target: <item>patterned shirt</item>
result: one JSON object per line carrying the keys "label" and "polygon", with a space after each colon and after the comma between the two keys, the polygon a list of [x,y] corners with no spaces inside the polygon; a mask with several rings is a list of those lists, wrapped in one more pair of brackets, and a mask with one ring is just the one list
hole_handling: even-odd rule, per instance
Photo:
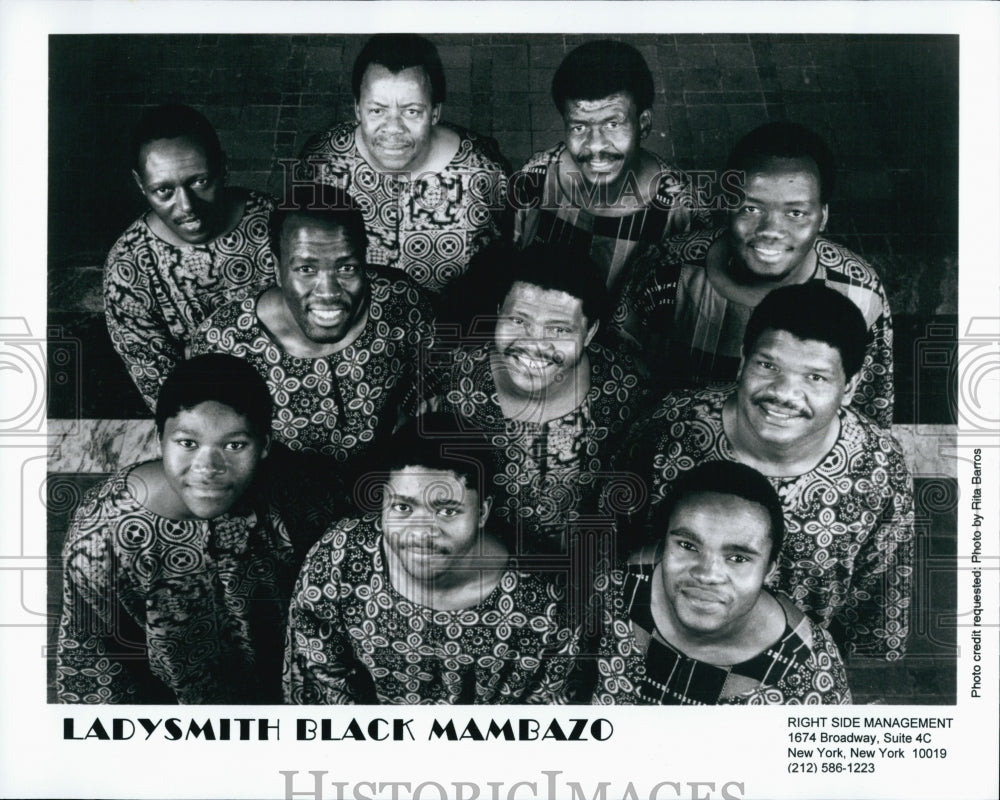
{"label": "patterned shirt", "polygon": [[61,703],[280,703],[281,652],[288,604],[300,559],[322,529],[315,507],[285,500],[260,475],[241,503],[227,514],[211,520],[175,520],[162,517],[143,506],[127,483],[133,464],[87,492],[74,517],[63,550],[64,588],[57,654],[57,693]]}
{"label": "patterned shirt", "polygon": [[129,226],[110,251],[105,263],[104,282],[105,314],[111,341],[149,408],[154,409],[160,386],[179,361],[185,359],[185,350],[196,328],[217,308],[249,294],[255,294],[274,282],[276,263],[269,247],[268,218],[274,202],[270,197],[249,190],[242,218],[232,231],[206,244],[177,246],[158,238],[145,223],[145,214]]}
{"label": "patterned shirt", "polygon": [[285,664],[285,702],[316,704],[351,703],[443,704],[563,703],[567,701],[567,678],[579,645],[577,635],[565,623],[564,598],[554,582],[537,574],[521,571],[511,561],[494,590],[478,605],[458,610],[435,610],[405,598],[392,587],[383,553],[380,513],[342,520],[330,529],[306,557],[291,604]]}
{"label": "patterned shirt", "polygon": [[406,272],[420,287],[436,293],[467,270],[470,258],[489,243],[502,237],[509,170],[494,141],[451,125],[461,140],[456,154],[439,173],[423,173],[413,179],[408,173],[382,173],[370,166],[355,145],[357,122],[344,122],[309,140],[300,158],[313,166],[315,180],[339,187],[354,197],[362,207],[368,236],[367,262],[395,267]]}
{"label": "patterned shirt", "polygon": [[610,575],[611,606],[599,650],[598,664],[599,684],[593,701],[597,704],[656,704],[675,705],[848,704],[852,701],[843,660],[829,633],[803,614],[785,595],[775,594],[787,621],[779,639],[754,657],[735,665],[717,666],[689,657],[670,644],[656,627],[651,606],[651,582],[656,562],[650,557],[628,565],[628,570],[617,570]]}
{"label": "patterned shirt", "polygon": [[652,270],[653,263],[642,257],[649,252],[649,245],[662,242],[671,237],[708,224],[708,211],[697,208],[687,176],[652,154],[659,167],[655,190],[648,205],[632,213],[619,216],[597,215],[583,208],[566,191],[560,177],[560,161],[566,150],[565,143],[561,143],[552,149],[535,153],[517,174],[512,184],[516,202],[514,237],[518,246],[525,247],[534,242],[557,242],[586,249],[603,272],[614,312],[607,328],[613,335],[606,340],[610,345],[621,339],[635,351],[642,337],[642,322],[661,309],[672,306],[676,282],[668,279],[655,281],[664,275],[663,270]]}
{"label": "patterned shirt", "polygon": [[192,353],[224,352],[247,360],[266,379],[274,404],[273,435],[290,449],[330,456],[341,462],[354,461],[393,429],[399,409],[414,399],[418,370],[426,361],[426,350],[433,344],[433,317],[426,299],[406,277],[394,272],[386,276],[369,267],[368,274],[370,294],[368,320],[361,334],[352,344],[337,352],[316,358],[289,355],[261,323],[256,312],[258,298],[252,297],[220,308],[196,332],[192,342]]}
{"label": "patterned shirt", "polygon": [[[670,338],[670,362],[679,377],[678,389],[705,385],[710,382],[734,380],[738,371],[745,328],[753,309],[723,297],[708,279],[705,267],[709,246],[727,233],[724,228],[679,237],[668,244],[662,257],[668,277],[676,276],[676,265],[680,267],[673,329]],[[843,246],[819,236],[814,245],[818,266],[811,280],[820,281],[852,300],[863,314],[871,336],[851,406],[883,427],[891,427],[893,412],[893,336],[891,312],[885,291],[875,271],[857,255]]]}
{"label": "patterned shirt", "polygon": [[433,380],[441,410],[463,417],[463,427],[488,435],[495,447],[497,502],[494,513],[519,533],[516,540],[526,543],[530,550],[562,550],[566,524],[596,510],[596,499],[609,477],[607,462],[621,443],[636,410],[646,396],[630,359],[594,344],[588,347],[591,386],[582,403],[562,417],[543,423],[506,419],[501,408],[491,367],[492,344],[475,349],[454,351],[451,365],[437,369]]}
{"label": "patterned shirt", "polygon": [[[798,476],[769,478],[783,504],[786,533],[773,586],[788,594],[796,604],[833,633],[835,640],[850,653],[898,659],[904,652],[908,630],[914,552],[913,486],[900,446],[890,433],[850,409],[841,409],[840,434],[833,447],[814,468]],[[706,460],[737,460],[723,427],[722,408],[734,387],[725,386],[668,394],[648,420],[634,428],[619,461],[644,477],[651,499],[649,508],[637,516],[650,519],[652,508],[663,501],[676,477]]]}

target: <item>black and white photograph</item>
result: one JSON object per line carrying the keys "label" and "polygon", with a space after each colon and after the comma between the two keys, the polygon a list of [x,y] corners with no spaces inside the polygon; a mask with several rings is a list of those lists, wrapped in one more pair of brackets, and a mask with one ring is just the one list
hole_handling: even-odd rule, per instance
{"label": "black and white photograph", "polygon": [[[0,436],[5,507],[2,694],[0,797],[532,798],[997,797],[998,344],[998,14],[986,4],[854,3],[65,3],[34,8],[4,3],[2,239],[4,394]],[[189,767],[163,775],[162,762],[180,751]]]}

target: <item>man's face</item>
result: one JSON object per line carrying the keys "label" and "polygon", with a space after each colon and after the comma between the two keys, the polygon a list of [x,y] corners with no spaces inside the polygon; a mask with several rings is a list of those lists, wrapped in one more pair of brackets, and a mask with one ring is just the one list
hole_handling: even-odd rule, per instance
{"label": "man's face", "polygon": [[171,233],[187,244],[200,244],[211,240],[221,233],[220,227],[223,222],[222,202],[224,182],[220,166],[213,165],[200,144],[185,137],[158,139],[144,145],[139,152],[140,171],[133,171],[134,179],[155,214]]}
{"label": "man's face", "polygon": [[316,343],[334,343],[340,341],[366,311],[368,302],[368,283],[363,255],[341,227],[318,219],[293,214],[286,219],[282,230],[277,283],[281,289],[286,306],[306,337]]}
{"label": "man's face", "polygon": [[588,344],[596,333],[597,323],[588,326],[580,299],[562,291],[552,290],[517,281],[509,291],[500,310],[495,332],[495,345],[512,384],[523,393],[537,393],[549,387],[557,388],[563,381],[571,380]]}
{"label": "man's face", "polygon": [[359,124],[358,131],[373,161],[373,166],[380,171],[387,172],[412,170],[425,159],[430,149],[432,129],[440,118],[440,104],[433,106],[430,82],[424,70],[418,67],[409,67],[395,74],[380,64],[372,64],[364,72],[355,109]]}
{"label": "man's face", "polygon": [[677,624],[691,637],[702,637],[716,641],[739,632],[758,601],[765,580],[773,568],[769,561],[771,544],[769,515],[764,507],[736,496],[708,492],[691,495],[680,502],[671,515],[661,565],[661,578],[669,613]]}
{"label": "man's face", "polygon": [[729,233],[732,252],[751,275],[763,282],[779,282],[791,275],[801,266],[811,251],[818,235],[826,227],[828,208],[821,201],[819,172],[811,159],[771,159],[759,169],[746,175],[746,200],[729,215]]}
{"label": "man's face", "polygon": [[638,174],[641,137],[649,130],[652,112],[648,109],[640,113],[629,92],[618,92],[597,100],[568,100],[564,110],[565,140],[568,151],[586,183],[592,185],[620,185],[628,171]]}
{"label": "man's face", "polygon": [[189,518],[211,519],[226,513],[242,496],[252,482],[258,463],[268,450],[268,441],[254,432],[247,419],[229,406],[213,401],[205,401],[190,409],[184,409],[166,421],[160,443],[164,473],[174,494],[189,512]]}
{"label": "man's face", "polygon": [[421,582],[431,582],[437,579],[447,582],[449,571],[467,568],[467,558],[478,555],[482,541],[483,527],[490,511],[490,500],[481,503],[477,491],[466,486],[463,479],[452,472],[410,466],[391,472],[383,496],[382,523],[385,543],[411,577]]}
{"label": "man's face", "polygon": [[822,441],[836,422],[840,408],[849,405],[858,377],[847,381],[839,351],[824,342],[799,339],[786,331],[767,329],[759,336],[751,352],[745,356],[740,372],[737,393],[738,411],[761,440],[785,447]]}

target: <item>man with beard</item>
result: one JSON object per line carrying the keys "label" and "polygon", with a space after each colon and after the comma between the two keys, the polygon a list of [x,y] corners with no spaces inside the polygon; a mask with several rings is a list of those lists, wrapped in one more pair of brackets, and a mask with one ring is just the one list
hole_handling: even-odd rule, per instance
{"label": "man with beard", "polygon": [[465,427],[488,435],[495,446],[498,463],[496,482],[497,516],[511,527],[520,551],[564,552],[568,524],[595,510],[594,502],[605,477],[606,462],[620,442],[644,393],[630,359],[594,343],[607,295],[597,266],[585,255],[558,244],[535,244],[520,252],[510,253],[504,283],[500,290],[495,330],[488,341],[455,351],[452,362],[436,370],[433,387],[439,408],[457,416]]}
{"label": "man with beard", "polygon": [[612,572],[609,581],[611,605],[603,630],[598,666],[600,680],[594,703],[692,705],[741,704],[842,704],[851,702],[843,660],[829,633],[802,613],[786,595],[765,589],[764,582],[774,574],[784,534],[781,502],[766,478],[752,468],[730,461],[709,461],[684,474],[675,484],[659,518],[658,542],[629,558],[626,568]]}
{"label": "man with beard", "polygon": [[111,341],[148,406],[152,411],[161,385],[184,355],[196,327],[219,306],[273,284],[275,265],[268,243],[266,222],[274,200],[257,192],[225,186],[225,156],[214,128],[203,115],[186,105],[162,105],[145,112],[132,136],[133,177],[150,208],[121,235],[107,256],[104,277],[105,314]]}
{"label": "man with beard", "polygon": [[825,143],[813,132],[795,123],[775,122],[761,126],[739,140],[729,159],[725,173],[740,184],[739,203],[729,211],[728,227],[677,238],[666,245],[658,269],[673,277],[679,269],[674,319],[664,366],[673,386],[682,388],[736,378],[743,332],[753,308],[773,289],[815,281],[834,289],[850,299],[863,314],[870,338],[851,406],[884,427],[892,426],[893,384],[892,318],[887,296],[876,272],[854,252],[823,237],[834,180],[834,157]]}
{"label": "man with beard", "polygon": [[435,294],[466,271],[470,257],[489,243],[502,237],[508,168],[494,141],[441,121],[446,79],[436,47],[426,38],[412,34],[381,34],[371,37],[354,62],[352,78],[356,120],[338,124],[309,140],[301,156],[308,179],[335,185],[354,196],[363,210],[368,237],[368,263],[401,269],[422,288]]}
{"label": "man with beard", "polygon": [[275,402],[274,436],[291,450],[328,456],[353,468],[359,465],[358,459],[391,430],[415,398],[417,374],[433,341],[433,319],[427,300],[404,274],[390,270],[381,271],[366,264],[366,241],[363,214],[352,198],[333,186],[297,184],[270,216],[271,245],[278,260],[277,284],[258,295],[219,309],[195,333],[193,352],[227,352],[248,360],[266,380]]}
{"label": "man with beard", "polygon": [[[667,280],[661,285],[646,284],[646,295],[637,297],[635,287],[646,274],[649,264],[639,258],[650,245],[707,223],[707,212],[696,209],[687,177],[641,146],[652,129],[653,79],[645,60],[633,46],[613,40],[595,40],[581,45],[568,54],[558,68],[552,82],[552,98],[564,121],[565,141],[548,150],[534,154],[513,179],[513,192],[516,198],[515,240],[521,248],[536,242],[557,242],[579,248],[598,264],[614,310],[600,338],[610,344],[628,344],[636,353],[649,335],[649,325],[672,304],[675,281]],[[639,322],[639,313],[645,318],[645,330]]]}
{"label": "man with beard", "polygon": [[908,630],[913,558],[912,481],[899,445],[892,435],[852,409],[851,398],[862,378],[867,330],[860,310],[844,295],[815,281],[772,290],[752,312],[744,333],[743,358],[736,386],[720,386],[669,394],[647,420],[634,428],[618,462],[625,469],[633,469],[645,479],[650,499],[629,508],[622,532],[637,533],[628,523],[648,523],[678,476],[705,460],[721,459],[746,463],[768,477],[777,490],[784,510],[786,533],[773,583],[830,632],[847,653],[899,658],[904,652]]}
{"label": "man with beard", "polygon": [[[564,595],[552,577],[522,568],[492,527],[492,464],[487,441],[463,430],[453,419],[427,415],[399,429],[378,461],[378,471],[365,478],[365,486],[379,486],[380,508],[335,523],[310,552],[302,568],[291,605],[286,653],[285,702],[313,704],[349,703],[456,704],[563,703],[568,699],[568,679],[579,644],[577,632],[567,623]],[[359,486],[355,494],[366,498],[371,492]]]}

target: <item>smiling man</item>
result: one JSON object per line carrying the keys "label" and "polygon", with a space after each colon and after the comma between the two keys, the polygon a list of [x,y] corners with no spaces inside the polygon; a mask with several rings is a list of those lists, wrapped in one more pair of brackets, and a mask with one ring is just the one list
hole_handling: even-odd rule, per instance
{"label": "smiling man", "polygon": [[665,365],[674,388],[685,388],[736,378],[744,329],[754,307],[770,292],[778,287],[815,282],[823,284],[848,297],[862,313],[871,336],[852,401],[852,407],[885,428],[893,424],[893,380],[892,319],[888,299],[876,272],[860,256],[821,235],[826,230],[835,174],[833,154],[818,135],[796,123],[772,122],[755,129],[738,142],[729,159],[726,172],[739,176],[742,190],[739,203],[729,210],[728,226],[669,241],[659,259],[659,271],[674,278],[679,270],[673,323]]}
{"label": "smiling man", "polygon": [[425,296],[401,273],[370,267],[366,261],[366,241],[363,214],[352,198],[333,186],[298,184],[274,211],[269,221],[272,245],[279,264],[277,284],[260,294],[218,309],[194,335],[193,352],[225,352],[248,360],[267,382],[275,402],[273,426],[275,438],[292,450],[332,457],[342,466],[358,467],[360,458],[392,430],[403,412],[415,398],[417,374],[433,341],[433,317]]}
{"label": "smiling man", "polygon": [[133,178],[150,208],[121,235],[110,251],[105,264],[104,285],[105,314],[111,341],[151,411],[154,407],[161,383],[183,357],[195,329],[215,308],[248,294],[256,293],[274,281],[275,263],[268,244],[266,222],[274,203],[270,197],[252,191],[225,187],[225,157],[215,130],[204,116],[186,105],[162,105],[146,111],[133,134]]}
{"label": "smiling man", "polygon": [[534,154],[512,180],[517,203],[514,240],[523,248],[534,242],[557,242],[573,246],[588,254],[597,263],[614,307],[601,338],[613,344],[624,342],[637,351],[645,335],[638,322],[636,304],[652,302],[658,308],[672,304],[674,281],[666,281],[649,293],[653,300],[637,297],[633,288],[642,276],[635,273],[638,257],[651,244],[688,231],[693,221],[700,227],[708,222],[707,212],[696,209],[688,178],[641,145],[652,129],[653,77],[641,53],[630,45],[612,40],[595,40],[571,50],[560,65],[552,81],[552,98],[563,120],[565,141],[548,150]]}
{"label": "smiling man", "polygon": [[495,513],[511,527],[524,549],[545,552],[564,549],[567,525],[593,508],[607,462],[624,435],[644,394],[631,360],[593,342],[601,323],[606,294],[597,266],[586,256],[562,245],[540,244],[509,254],[509,269],[499,295],[495,330],[491,340],[456,351],[450,363],[437,369],[434,381],[439,408],[460,417],[466,427],[488,435],[496,448],[498,504]]}
{"label": "smiling man", "polygon": [[285,669],[285,701],[314,704],[348,703],[459,704],[559,703],[567,700],[567,678],[579,645],[578,636],[567,624],[564,596],[550,576],[521,569],[491,527],[492,468],[488,441],[463,431],[452,418],[429,415],[400,428],[381,457],[379,472],[371,475],[382,488],[381,509],[336,523],[307,556],[291,606]]}
{"label": "smiling man", "polygon": [[633,520],[647,523],[678,477],[702,461],[716,459],[738,461],[753,467],[769,478],[781,497],[787,531],[772,583],[833,634],[846,652],[896,659],[903,655],[908,631],[914,543],[912,481],[896,439],[852,408],[851,397],[860,381],[867,333],[861,312],[845,295],[816,282],[773,290],[754,310],[744,332],[743,359],[737,384],[668,395],[649,419],[634,428],[618,463],[644,476],[651,498],[630,512]]}
{"label": "smiling man", "polygon": [[602,639],[598,667],[600,683],[594,699],[596,703],[691,704],[840,704],[852,702],[842,658],[829,633],[802,613],[786,595],[765,589],[765,581],[774,574],[785,531],[780,500],[767,479],[750,467],[728,461],[710,461],[695,467],[675,484],[658,520],[659,541],[630,558],[626,568],[611,573],[609,610]]}
{"label": "smiling man", "polygon": [[380,34],[370,38],[355,60],[352,76],[356,120],[336,125],[311,139],[303,150],[307,179],[335,185],[356,197],[365,214],[369,263],[399,268],[424,289],[436,294],[466,270],[471,257],[490,242],[502,237],[508,168],[494,141],[441,121],[446,86],[443,67],[435,46],[426,38],[412,34]]}
{"label": "smiling man", "polygon": [[[280,701],[281,651],[287,606],[299,561],[321,530],[306,508],[304,486],[269,470],[271,403],[266,385],[248,364],[230,356],[214,354],[183,361],[164,383],[156,408],[156,426],[162,452],[160,460],[131,465],[88,493],[75,514],[63,548],[64,586],[55,680],[60,703],[274,703]],[[294,501],[286,487],[295,485]]]}

